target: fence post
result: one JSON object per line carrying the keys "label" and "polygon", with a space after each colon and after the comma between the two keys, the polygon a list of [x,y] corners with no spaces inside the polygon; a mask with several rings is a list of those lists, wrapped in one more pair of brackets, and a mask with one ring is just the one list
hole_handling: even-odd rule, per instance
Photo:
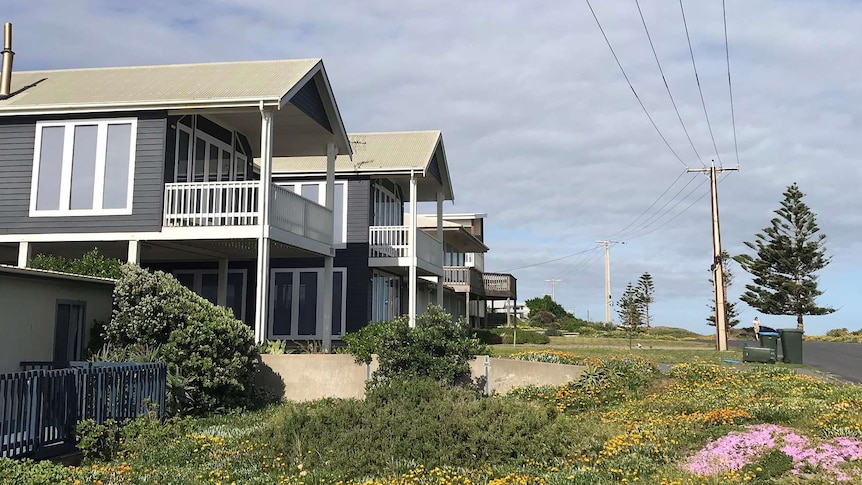
{"label": "fence post", "polygon": [[484,358],[484,363],[485,385],[485,396],[490,395],[490,357],[486,355]]}

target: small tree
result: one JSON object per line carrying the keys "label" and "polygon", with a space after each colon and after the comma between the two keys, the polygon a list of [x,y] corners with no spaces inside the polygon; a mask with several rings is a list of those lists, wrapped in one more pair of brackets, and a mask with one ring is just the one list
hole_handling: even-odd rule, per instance
{"label": "small tree", "polygon": [[753,276],[753,283],[746,285],[746,291],[741,297],[742,301],[764,313],[772,315],[797,315],[797,329],[804,330],[803,315],[824,315],[834,312],[834,308],[817,306],[815,299],[824,292],[818,290],[816,273],[830,263],[830,258],[825,255],[825,235],[820,233],[816,221],[816,216],[802,200],[804,195],[795,183],[787,188],[780,208],[775,211],[777,215],[762,232],[755,235],[756,241],[744,244],[756,252],[755,256],[744,254],[733,257],[742,268]]}
{"label": "small tree", "polygon": [[[727,251],[722,250],[720,257],[722,265],[722,270],[725,292],[732,285],[734,277],[730,265],[732,260]],[[725,300],[725,320],[727,328],[732,328],[740,323],[738,310],[736,306],[738,302],[733,302]],[[714,301],[707,306],[710,308],[710,314],[706,319],[709,326],[716,326],[715,308]],[[714,278],[710,277],[709,280],[710,284],[715,285]]]}
{"label": "small tree", "polygon": [[525,301],[526,306],[529,308],[531,315],[544,311],[552,313],[558,318],[567,316],[569,315],[561,305],[556,302],[548,295],[544,295],[543,297],[530,299]]}
{"label": "small tree", "polygon": [[636,289],[638,299],[643,311],[643,319],[648,333],[651,323],[650,306],[654,301],[654,284],[650,273],[646,272],[639,278]]}
{"label": "small tree", "polygon": [[623,325],[629,333],[630,343],[631,348],[631,336],[643,323],[643,315],[642,306],[639,299],[638,289],[629,283],[617,304],[617,311]]}

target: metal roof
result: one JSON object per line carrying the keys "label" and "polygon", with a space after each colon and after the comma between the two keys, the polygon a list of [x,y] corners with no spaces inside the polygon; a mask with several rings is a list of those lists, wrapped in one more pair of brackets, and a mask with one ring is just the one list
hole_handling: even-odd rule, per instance
{"label": "metal roof", "polygon": [[[351,173],[393,171],[403,172],[412,170],[425,171],[430,164],[441,135],[441,131],[413,131],[409,132],[349,133],[348,137],[353,148],[353,157],[339,155],[336,159],[335,173],[347,172]],[[326,156],[313,156],[311,157],[273,157],[273,173],[326,173]]]}
{"label": "metal roof", "polygon": [[[353,133],[347,134],[353,151],[352,157],[340,154],[336,157],[335,172],[339,174],[408,174],[412,171],[418,171],[422,176],[426,176],[437,154],[441,181],[447,201],[451,200],[453,196],[441,131],[437,130],[424,131],[361,133]],[[318,175],[326,172],[326,156],[307,156],[305,157],[274,157],[272,172],[276,175]]]}
{"label": "metal roof", "polygon": [[116,281],[112,279],[74,274],[62,272],[29,268],[21,268],[14,266],[0,264],[0,275],[6,274],[18,276],[24,276],[42,278],[69,280],[80,282],[84,282],[104,284],[115,285]]}
{"label": "metal roof", "polygon": [[15,71],[12,75],[12,97],[0,101],[0,115],[14,112],[47,111],[75,108],[165,108],[219,105],[257,105],[261,100],[269,105],[282,103],[283,98],[321,63],[321,59],[302,59],[298,60],[280,60],[99,68],[34,71]]}

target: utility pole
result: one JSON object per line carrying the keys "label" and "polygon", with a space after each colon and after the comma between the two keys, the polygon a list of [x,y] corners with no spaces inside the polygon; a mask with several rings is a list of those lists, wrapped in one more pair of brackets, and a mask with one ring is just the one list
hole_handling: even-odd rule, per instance
{"label": "utility pole", "polygon": [[624,242],[608,240],[601,240],[595,242],[604,245],[605,251],[605,322],[612,323],[611,314],[611,300],[610,277],[610,254],[609,249],[612,244],[624,244]]}
{"label": "utility pole", "polygon": [[545,280],[545,281],[550,283],[551,286],[551,290],[550,294],[552,301],[555,301],[555,284],[563,280],[557,279],[547,279],[549,280]]}
{"label": "utility pole", "polygon": [[715,309],[716,313],[715,319],[716,325],[716,349],[720,351],[727,351],[726,290],[723,274],[723,265],[721,259],[721,251],[719,213],[717,185],[717,174],[726,171],[734,171],[739,170],[738,166],[734,168],[716,168],[713,160],[711,166],[693,169],[689,168],[687,172],[706,173],[710,180],[713,248],[713,261],[711,268],[714,274]]}

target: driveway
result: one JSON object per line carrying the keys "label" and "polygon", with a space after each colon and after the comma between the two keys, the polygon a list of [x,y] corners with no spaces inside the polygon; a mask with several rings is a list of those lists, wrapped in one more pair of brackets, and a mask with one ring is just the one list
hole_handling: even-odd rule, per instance
{"label": "driveway", "polygon": [[[856,383],[862,383],[862,344],[854,343],[807,341],[803,341],[803,362],[823,372],[834,375],[844,380]],[[742,348],[746,343],[753,344],[753,340],[746,341],[731,341],[729,345]]]}

